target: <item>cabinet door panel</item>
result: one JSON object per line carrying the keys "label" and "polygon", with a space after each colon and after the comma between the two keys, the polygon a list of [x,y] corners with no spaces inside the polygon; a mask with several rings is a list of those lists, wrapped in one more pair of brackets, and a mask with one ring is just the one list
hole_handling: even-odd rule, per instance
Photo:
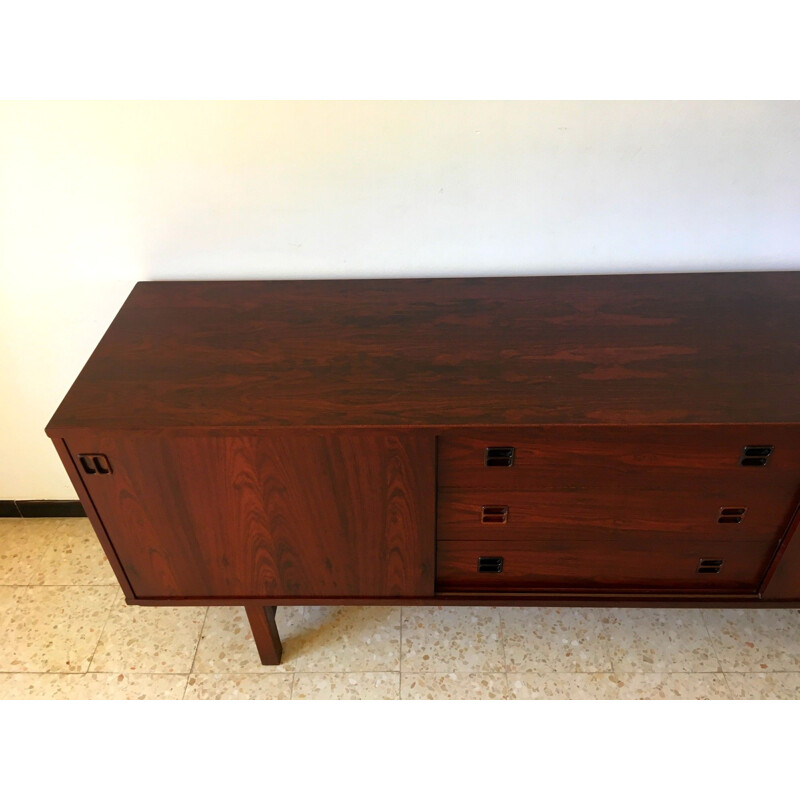
{"label": "cabinet door panel", "polygon": [[[137,598],[172,597],[410,597],[432,594],[434,575],[435,475],[435,439],[428,433],[412,434],[303,432],[240,436],[186,436],[84,435],[69,438],[68,447]],[[110,472],[95,468],[99,462],[80,456],[105,455]]]}

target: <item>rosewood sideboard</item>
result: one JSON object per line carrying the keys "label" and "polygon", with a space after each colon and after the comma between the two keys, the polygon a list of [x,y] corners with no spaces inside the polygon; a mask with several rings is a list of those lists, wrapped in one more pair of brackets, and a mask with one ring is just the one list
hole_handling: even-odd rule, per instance
{"label": "rosewood sideboard", "polygon": [[732,273],[393,280],[138,282],[46,427],[130,604],[154,605],[243,605],[264,664],[279,663],[282,649],[273,613],[278,605],[391,604],[800,607],[800,272]]}

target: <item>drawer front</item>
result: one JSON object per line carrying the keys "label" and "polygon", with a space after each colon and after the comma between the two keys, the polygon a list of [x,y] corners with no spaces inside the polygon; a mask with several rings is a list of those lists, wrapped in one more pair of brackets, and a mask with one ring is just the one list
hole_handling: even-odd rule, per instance
{"label": "drawer front", "polygon": [[746,487],[733,490],[721,485],[713,485],[704,492],[682,488],[666,493],[652,489],[624,492],[600,492],[569,490],[444,489],[439,491],[437,511],[437,536],[439,540],[536,540],[559,539],[574,541],[610,541],[634,535],[663,542],[683,540],[722,541],[758,541],[775,544],[787,525],[794,507],[793,492],[788,488],[782,493],[773,486],[760,493]]}
{"label": "drawer front", "polygon": [[666,547],[645,539],[633,537],[610,546],[596,542],[568,542],[561,540],[523,542],[517,541],[440,541],[438,547],[436,592],[474,591],[491,592],[606,591],[610,593],[643,592],[698,594],[750,594],[756,592],[773,549],[759,542],[731,542],[713,543],[688,541]]}
{"label": "drawer front", "polygon": [[[468,488],[566,492],[582,503],[582,498],[645,492],[667,494],[678,491],[722,495],[738,504],[748,496],[769,498],[769,502],[788,507],[800,484],[800,426],[732,426],[547,426],[516,428],[491,428],[445,432],[438,439],[438,488]],[[772,448],[762,467],[758,455],[751,458],[746,467],[742,465],[745,446],[768,446]]]}

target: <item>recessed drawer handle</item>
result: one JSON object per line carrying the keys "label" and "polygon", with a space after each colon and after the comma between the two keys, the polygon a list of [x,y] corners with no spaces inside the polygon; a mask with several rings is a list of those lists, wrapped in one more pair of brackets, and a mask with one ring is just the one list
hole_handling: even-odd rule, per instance
{"label": "recessed drawer handle", "polygon": [[78,461],[84,473],[90,475],[106,475],[112,472],[110,464],[106,456],[102,454],[78,454]]}
{"label": "recessed drawer handle", "polygon": [[741,466],[766,466],[773,450],[773,445],[750,445],[743,448],[742,455],[739,462]]}
{"label": "recessed drawer handle", "polygon": [[478,564],[477,571],[480,573],[501,573],[503,570],[504,557],[493,557],[483,556],[478,558]]}
{"label": "recessed drawer handle", "polygon": [[490,467],[512,467],[514,460],[515,448],[506,446],[494,446],[485,448],[485,466]]}
{"label": "recessed drawer handle", "polygon": [[507,523],[508,515],[508,506],[481,506],[481,524],[503,524]]}
{"label": "recessed drawer handle", "polygon": [[742,521],[746,513],[747,509],[746,507],[724,507],[719,509],[718,523],[738,524]]}

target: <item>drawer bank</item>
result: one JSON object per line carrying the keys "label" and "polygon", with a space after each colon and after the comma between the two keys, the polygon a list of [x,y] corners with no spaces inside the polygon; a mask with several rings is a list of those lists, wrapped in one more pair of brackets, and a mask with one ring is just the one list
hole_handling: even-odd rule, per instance
{"label": "drawer bank", "polygon": [[263,664],[279,664],[282,650],[274,613],[277,605],[364,604],[800,607],[800,324],[800,272],[381,280],[145,282],[136,285],[46,428],[131,605],[244,605]]}

